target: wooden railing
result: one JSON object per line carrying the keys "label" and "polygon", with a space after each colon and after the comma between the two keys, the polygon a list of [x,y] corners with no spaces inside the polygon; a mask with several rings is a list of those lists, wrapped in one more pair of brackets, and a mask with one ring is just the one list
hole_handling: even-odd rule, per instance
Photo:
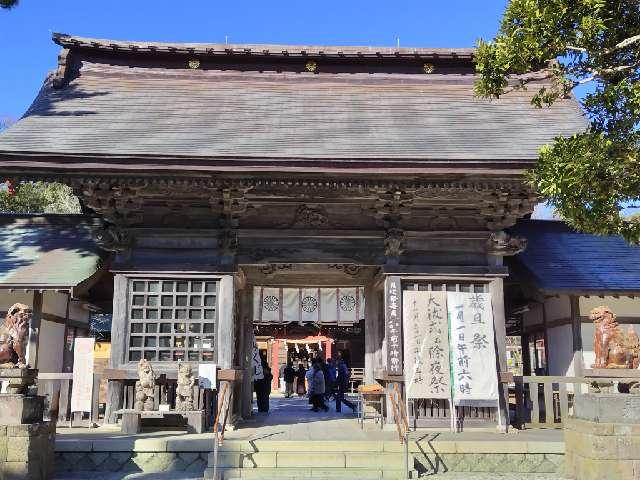
{"label": "wooden railing", "polygon": [[[442,428],[450,426],[451,422],[451,410],[448,400],[438,399],[411,399],[409,403],[408,417],[410,422],[414,428]],[[497,408],[493,407],[484,407],[458,406],[456,409],[456,419],[461,428],[465,425],[468,426],[475,426],[497,422]]]}
{"label": "wooden railing", "polygon": [[88,412],[88,419],[83,419],[83,412],[71,412],[71,397],[73,385],[73,373],[39,373],[37,381],[38,390],[38,394],[45,397],[45,404],[44,419],[56,421],[58,426],[66,426],[98,423],[99,419],[99,399],[100,375],[94,374],[92,393],[91,412]]}
{"label": "wooden railing", "polygon": [[613,372],[612,376],[584,377],[544,376],[514,376],[513,384],[509,384],[510,423],[517,428],[562,428],[565,420],[572,413],[574,393],[593,391],[598,388],[595,384],[608,384],[613,387],[621,383],[637,382],[639,378],[626,378]]}
{"label": "wooden railing", "polygon": [[213,426],[214,435],[213,458],[213,478],[217,480],[219,478],[218,471],[219,447],[221,447],[224,441],[225,430],[229,415],[233,399],[233,383],[225,382],[222,387],[218,401],[215,418]]}

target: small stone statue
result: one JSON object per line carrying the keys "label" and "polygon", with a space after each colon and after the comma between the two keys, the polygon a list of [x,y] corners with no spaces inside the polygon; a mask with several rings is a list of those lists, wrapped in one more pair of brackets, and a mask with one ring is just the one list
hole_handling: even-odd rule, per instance
{"label": "small stone statue", "polygon": [[136,383],[135,404],[134,409],[142,411],[150,411],[154,410],[154,398],[155,376],[151,364],[145,359],[141,359],[138,364],[138,370],[139,382]]}
{"label": "small stone statue", "polygon": [[637,369],[639,364],[640,355],[640,339],[631,326],[626,334],[620,329],[616,320],[616,316],[608,306],[601,306],[593,309],[589,315],[595,326],[594,341],[595,362],[591,368],[624,368]]}
{"label": "small stone statue", "polygon": [[178,373],[176,395],[176,405],[175,407],[176,411],[194,411],[193,392],[193,388],[196,383],[196,379],[192,372],[192,368],[190,364],[179,361],[178,364]]}
{"label": "small stone statue", "polygon": [[4,324],[0,328],[0,366],[7,368],[27,368],[25,356],[28,339],[29,326],[32,315],[32,309],[28,306],[20,303],[16,303],[9,308]]}

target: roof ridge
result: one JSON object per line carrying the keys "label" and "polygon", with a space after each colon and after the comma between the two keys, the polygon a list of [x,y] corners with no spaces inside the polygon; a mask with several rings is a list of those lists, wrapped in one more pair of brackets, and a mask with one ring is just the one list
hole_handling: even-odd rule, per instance
{"label": "roof ridge", "polygon": [[267,44],[238,44],[136,41],[104,39],[76,36],[63,33],[53,33],[52,37],[54,42],[66,48],[86,48],[115,51],[122,50],[141,52],[153,52],[191,54],[238,54],[262,56],[290,56],[327,57],[331,56],[350,57],[388,57],[449,58],[472,59],[477,48],[446,48],[404,47],[317,45]]}

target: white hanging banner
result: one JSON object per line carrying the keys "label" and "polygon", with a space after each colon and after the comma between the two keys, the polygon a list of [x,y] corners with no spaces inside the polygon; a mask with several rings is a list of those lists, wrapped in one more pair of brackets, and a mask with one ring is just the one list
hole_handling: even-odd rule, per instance
{"label": "white hanging banner", "polygon": [[71,399],[71,412],[91,412],[92,402],[94,363],[94,355],[95,339],[77,337],[74,341],[73,381]]}
{"label": "white hanging banner", "polygon": [[419,291],[405,290],[403,294],[403,324],[405,335],[405,368],[404,372],[407,389],[407,398],[451,399],[451,391],[446,292],[434,291]]}
{"label": "white hanging banner", "polygon": [[454,388],[454,401],[458,403],[468,400],[498,401],[498,380],[497,376],[493,316],[490,294],[486,293],[452,292],[447,292],[447,304],[451,335],[451,358]]}
{"label": "white hanging banner", "polygon": [[307,287],[301,288],[254,287],[254,322],[259,324],[282,323],[317,323],[337,325],[352,325],[364,318],[364,287],[330,288]]}

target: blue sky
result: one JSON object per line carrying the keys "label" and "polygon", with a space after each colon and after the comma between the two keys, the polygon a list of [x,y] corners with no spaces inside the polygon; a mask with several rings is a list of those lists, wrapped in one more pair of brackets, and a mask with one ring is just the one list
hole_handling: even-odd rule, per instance
{"label": "blue sky", "polygon": [[9,116],[19,119],[35,96],[47,72],[55,67],[58,48],[51,40],[52,31],[93,37],[138,40],[209,42],[224,42],[227,35],[229,43],[290,43],[294,44],[395,45],[399,36],[401,46],[447,47],[471,47],[479,37],[493,37],[507,0],[346,0],[298,1],[289,0],[235,1],[197,0],[170,1],[164,0],[21,0],[17,8],[0,11],[0,117]]}

